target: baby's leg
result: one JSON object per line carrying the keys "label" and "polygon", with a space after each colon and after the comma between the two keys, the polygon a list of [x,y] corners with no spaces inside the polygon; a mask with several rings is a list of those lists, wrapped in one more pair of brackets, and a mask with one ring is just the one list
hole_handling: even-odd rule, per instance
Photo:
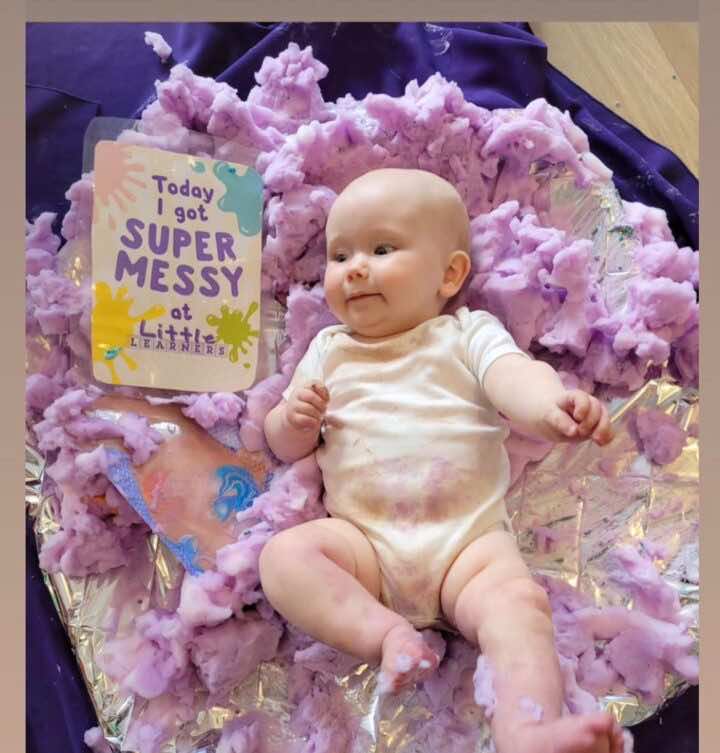
{"label": "baby's leg", "polygon": [[367,662],[376,662],[382,658],[380,690],[395,690],[420,678],[437,667],[438,658],[407,620],[378,602],[380,590],[380,572],[374,550],[364,534],[349,522],[340,519],[328,518],[313,521],[282,531],[271,538],[262,551],[259,564],[262,589],[273,607],[286,619],[316,639]]}
{"label": "baby's leg", "polygon": [[[468,546],[454,562],[445,579],[441,594],[443,610],[447,617],[469,641],[479,644],[492,669],[497,705],[491,722],[497,753],[623,753],[622,731],[611,716],[602,712],[560,719],[563,697],[563,686],[554,644],[551,616],[548,600],[544,590],[533,581],[511,535],[503,531],[494,531],[483,536]],[[527,710],[528,699],[540,706],[544,714],[539,722],[531,718]]]}

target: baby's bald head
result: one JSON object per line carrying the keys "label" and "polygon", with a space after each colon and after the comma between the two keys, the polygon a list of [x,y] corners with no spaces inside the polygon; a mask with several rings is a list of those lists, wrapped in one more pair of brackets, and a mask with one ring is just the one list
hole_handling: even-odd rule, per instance
{"label": "baby's bald head", "polygon": [[337,226],[347,224],[343,221],[357,215],[361,208],[373,204],[380,210],[380,214],[392,213],[398,222],[405,221],[418,232],[430,233],[437,241],[439,252],[448,253],[459,249],[469,254],[470,238],[470,227],[468,215],[462,199],[454,186],[439,176],[421,169],[385,168],[368,172],[349,183],[337,198],[331,209],[327,224],[327,232],[330,237]]}

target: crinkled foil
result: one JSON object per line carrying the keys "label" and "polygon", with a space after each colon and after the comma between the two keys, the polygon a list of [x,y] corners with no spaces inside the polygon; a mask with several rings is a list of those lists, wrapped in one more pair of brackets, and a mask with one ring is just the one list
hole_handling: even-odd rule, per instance
{"label": "crinkled foil", "polygon": [[544,224],[566,231],[573,237],[593,240],[592,265],[603,291],[608,310],[616,311],[624,305],[627,297],[627,283],[639,272],[633,256],[636,240],[633,228],[624,221],[624,212],[621,198],[612,182],[597,182],[585,187],[579,187],[572,172],[556,165],[532,171],[537,179],[546,185],[548,190],[549,209],[541,214]]}
{"label": "crinkled foil", "polygon": [[[666,378],[651,381],[628,399],[614,399],[609,407],[617,438],[609,447],[599,448],[591,443],[558,445],[543,461],[528,468],[508,493],[507,503],[523,551],[535,572],[561,578],[593,597],[598,605],[632,605],[632,601],[608,580],[606,561],[613,546],[647,540],[664,545],[668,560],[659,563],[664,576],[678,589],[684,609],[692,616],[692,635],[698,637],[698,439],[690,435],[679,459],[666,466],[653,465],[640,454],[627,428],[632,410],[658,408],[674,416],[685,430],[699,421],[698,392],[679,388]],[[120,630],[148,608],[174,608],[183,570],[153,535],[148,535],[146,546],[128,566],[99,576],[72,579],[59,573],[45,575],[46,582],[73,645],[105,735],[120,750],[131,719],[142,719],[146,703],[122,691],[99,669],[97,659],[111,628]],[[626,283],[635,273],[632,263],[632,229],[623,224],[622,206],[612,185],[579,191],[565,173],[548,174],[551,203],[548,220],[576,236],[593,239],[595,263],[608,303],[622,305]],[[286,667],[279,662],[264,663],[232,693],[228,706],[205,708],[199,699],[196,719],[182,726],[163,748],[163,753],[215,753],[220,728],[226,721],[249,711],[266,711],[274,721],[268,732],[270,746],[296,739],[290,730]],[[368,734],[367,753],[400,753],[414,749],[409,731],[412,721],[433,716],[412,690],[379,702],[375,690],[375,671],[364,665],[337,680],[351,708],[362,718],[361,729]],[[26,505],[34,518],[38,545],[59,528],[56,502],[42,476],[43,459],[29,448],[26,455]],[[628,692],[601,699],[624,725],[636,724],[658,710]],[[556,539],[549,552],[539,551],[533,531],[538,527],[550,528]],[[666,680],[665,701],[684,689],[684,682],[670,677]],[[479,753],[488,749],[489,737],[486,727],[476,749]],[[483,721],[479,708],[464,713]]]}

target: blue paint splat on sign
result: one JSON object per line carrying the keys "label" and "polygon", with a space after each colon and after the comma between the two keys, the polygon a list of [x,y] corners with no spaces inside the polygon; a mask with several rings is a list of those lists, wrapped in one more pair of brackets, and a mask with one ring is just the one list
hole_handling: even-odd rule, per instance
{"label": "blue paint splat on sign", "polygon": [[253,236],[260,232],[262,223],[263,186],[261,176],[253,169],[249,167],[243,175],[238,175],[236,168],[224,162],[216,162],[213,171],[216,177],[222,182],[226,189],[226,193],[218,200],[217,206],[222,211],[236,214],[240,232],[246,236]]}

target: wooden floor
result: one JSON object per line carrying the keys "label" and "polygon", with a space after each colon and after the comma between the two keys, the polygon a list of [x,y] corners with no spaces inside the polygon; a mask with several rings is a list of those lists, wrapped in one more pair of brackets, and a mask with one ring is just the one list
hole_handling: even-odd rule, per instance
{"label": "wooden floor", "polygon": [[553,65],[609,108],[641,130],[648,137],[672,150],[697,177],[699,166],[699,140],[698,31],[696,23],[590,23],[531,22],[532,31],[548,45],[548,58]]}

